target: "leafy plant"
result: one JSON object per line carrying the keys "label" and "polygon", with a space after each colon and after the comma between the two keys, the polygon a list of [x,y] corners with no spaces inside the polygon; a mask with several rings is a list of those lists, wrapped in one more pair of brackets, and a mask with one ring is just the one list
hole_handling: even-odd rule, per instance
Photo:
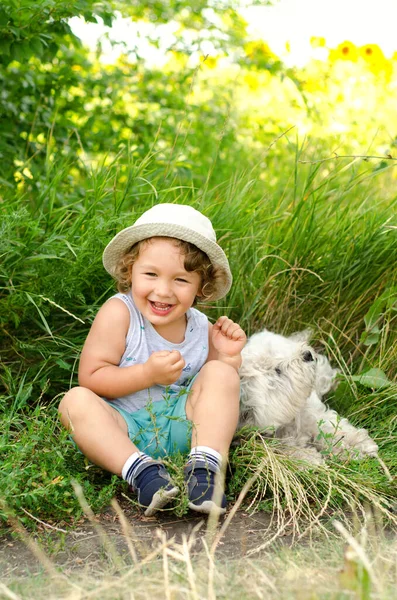
{"label": "leafy plant", "polygon": [[391,317],[397,310],[397,289],[394,287],[386,289],[374,302],[367,313],[364,317],[365,329],[361,336],[360,341],[367,346],[370,346],[379,342],[382,332],[379,326],[381,321],[390,315]]}

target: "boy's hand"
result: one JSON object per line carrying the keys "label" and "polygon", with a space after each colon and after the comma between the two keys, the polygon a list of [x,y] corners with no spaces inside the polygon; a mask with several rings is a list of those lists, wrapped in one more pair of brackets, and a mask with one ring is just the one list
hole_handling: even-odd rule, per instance
{"label": "boy's hand", "polygon": [[161,351],[153,352],[147,361],[144,365],[144,368],[147,375],[149,384],[148,387],[156,384],[163,385],[169,385],[175,383],[179,378],[185,365],[185,362],[180,353],[176,350],[170,351]]}
{"label": "boy's hand", "polygon": [[238,324],[234,322],[226,316],[221,316],[212,327],[212,343],[215,350],[220,354],[232,357],[240,354],[246,343],[247,339],[245,333]]}

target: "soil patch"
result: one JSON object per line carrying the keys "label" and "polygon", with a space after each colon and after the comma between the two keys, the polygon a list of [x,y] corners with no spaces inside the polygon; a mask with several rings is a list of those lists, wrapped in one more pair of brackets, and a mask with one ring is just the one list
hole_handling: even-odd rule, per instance
{"label": "soil patch", "polygon": [[[113,548],[120,557],[125,558],[131,557],[127,539],[118,517],[110,507],[93,522],[85,519],[75,528],[65,533],[41,528],[40,532],[31,536],[53,564],[67,572],[84,567],[89,561],[90,567],[100,568],[100,563],[110,563]],[[127,503],[121,505],[130,527],[129,537],[138,556],[146,556],[160,544],[160,535],[165,535],[167,540],[173,539],[178,543],[194,534],[195,541],[190,550],[193,554],[203,550],[207,527],[207,519],[192,512],[180,518],[165,512],[155,517],[147,518],[137,509]],[[217,558],[240,559],[252,549],[259,548],[269,536],[269,528],[275,528],[268,513],[260,512],[254,514],[238,511],[233,518],[217,547]],[[0,539],[0,572],[4,578],[33,576],[43,572],[44,568],[42,562],[22,540],[7,535]],[[292,535],[284,535],[281,543],[288,544],[292,543]],[[217,529],[221,527],[227,515],[220,519]]]}
{"label": "soil patch", "polygon": [[[185,539],[192,541],[188,552],[192,555],[202,552],[208,539],[207,518],[192,512],[182,517],[178,517],[171,512],[164,511],[154,517],[146,518],[140,510],[125,500],[119,500],[129,528],[127,537],[118,516],[111,507],[92,521],[83,518],[74,528],[66,531],[55,531],[42,526],[37,533],[31,535],[29,539],[35,543],[35,548],[41,550],[54,567],[60,568],[65,575],[80,571],[99,572],[108,569],[110,564],[117,567],[118,558],[125,564],[131,564],[131,545],[138,558],[143,558],[153,552],[161,544],[161,539],[174,540],[178,545]],[[268,512],[249,513],[239,509],[234,516],[216,547],[216,558],[223,560],[238,560],[252,557],[257,558],[265,553],[278,550],[282,546],[291,546],[298,540],[300,546],[309,544],[313,539],[308,536],[298,539],[288,528],[280,535],[275,521]],[[3,580],[37,576],[45,571],[44,563],[25,541],[7,534],[0,538],[0,573]],[[381,527],[382,531],[377,532],[386,539],[395,540],[396,530]],[[273,535],[278,540],[268,545],[259,552],[251,553],[270,541]],[[219,520],[215,533],[219,531],[228,515],[228,513]],[[355,516],[344,514],[346,518],[353,520]]]}

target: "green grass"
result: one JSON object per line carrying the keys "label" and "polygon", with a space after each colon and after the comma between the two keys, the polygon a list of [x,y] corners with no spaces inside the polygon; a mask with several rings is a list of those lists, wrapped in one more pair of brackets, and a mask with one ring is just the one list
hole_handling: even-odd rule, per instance
{"label": "green grass", "polygon": [[63,392],[76,383],[79,352],[97,310],[115,287],[102,267],[101,254],[108,240],[154,202],[188,202],[211,217],[222,245],[230,259],[235,283],[227,299],[203,308],[211,320],[226,312],[250,333],[264,327],[283,333],[310,327],[313,331],[313,343],[342,371],[340,388],[330,398],[330,404],[358,425],[367,427],[378,443],[384,467],[374,460],[345,465],[331,460],[326,470],[295,473],[293,460],[287,464],[278,451],[252,435],[231,455],[232,473],[229,483],[229,498],[233,500],[267,455],[269,462],[265,476],[252,487],[246,499],[253,505],[285,508],[284,491],[290,490],[292,504],[300,497],[299,519],[318,514],[328,495],[332,510],[366,501],[383,506],[385,518],[390,518],[390,499],[395,492],[396,459],[397,397],[393,384],[374,390],[353,378],[376,367],[391,381],[396,377],[396,343],[397,261],[395,167],[378,169],[376,163],[348,159],[329,161],[325,172],[321,164],[304,164],[298,161],[317,158],[317,152],[307,140],[301,147],[282,137],[268,154],[268,161],[277,167],[264,173],[258,156],[250,165],[236,161],[240,168],[227,181],[218,181],[215,167],[204,186],[201,177],[184,179],[183,172],[170,170],[151,155],[136,165],[121,155],[92,169],[79,163],[79,172],[56,151],[47,159],[45,175],[33,186],[7,190],[1,202],[0,271],[1,380],[0,415],[2,423],[0,480],[1,514],[4,524],[10,511],[29,527],[36,525],[28,513],[45,520],[70,522],[82,513],[70,481],[79,480],[89,503],[98,512],[124,483],[85,464],[57,423],[56,407]]}

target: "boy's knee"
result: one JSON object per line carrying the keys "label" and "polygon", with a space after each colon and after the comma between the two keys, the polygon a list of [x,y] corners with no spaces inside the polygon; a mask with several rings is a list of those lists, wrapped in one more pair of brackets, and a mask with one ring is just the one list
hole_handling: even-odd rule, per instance
{"label": "boy's knee", "polygon": [[83,387],[76,387],[69,390],[63,397],[59,405],[58,410],[62,422],[66,427],[70,421],[72,416],[76,417],[79,412],[86,409],[86,404],[91,394],[89,390]]}
{"label": "boy's knee", "polygon": [[240,379],[238,373],[235,368],[228,364],[218,360],[212,360],[204,365],[201,371],[205,377],[212,378],[222,382],[222,383],[231,387],[240,388]]}

